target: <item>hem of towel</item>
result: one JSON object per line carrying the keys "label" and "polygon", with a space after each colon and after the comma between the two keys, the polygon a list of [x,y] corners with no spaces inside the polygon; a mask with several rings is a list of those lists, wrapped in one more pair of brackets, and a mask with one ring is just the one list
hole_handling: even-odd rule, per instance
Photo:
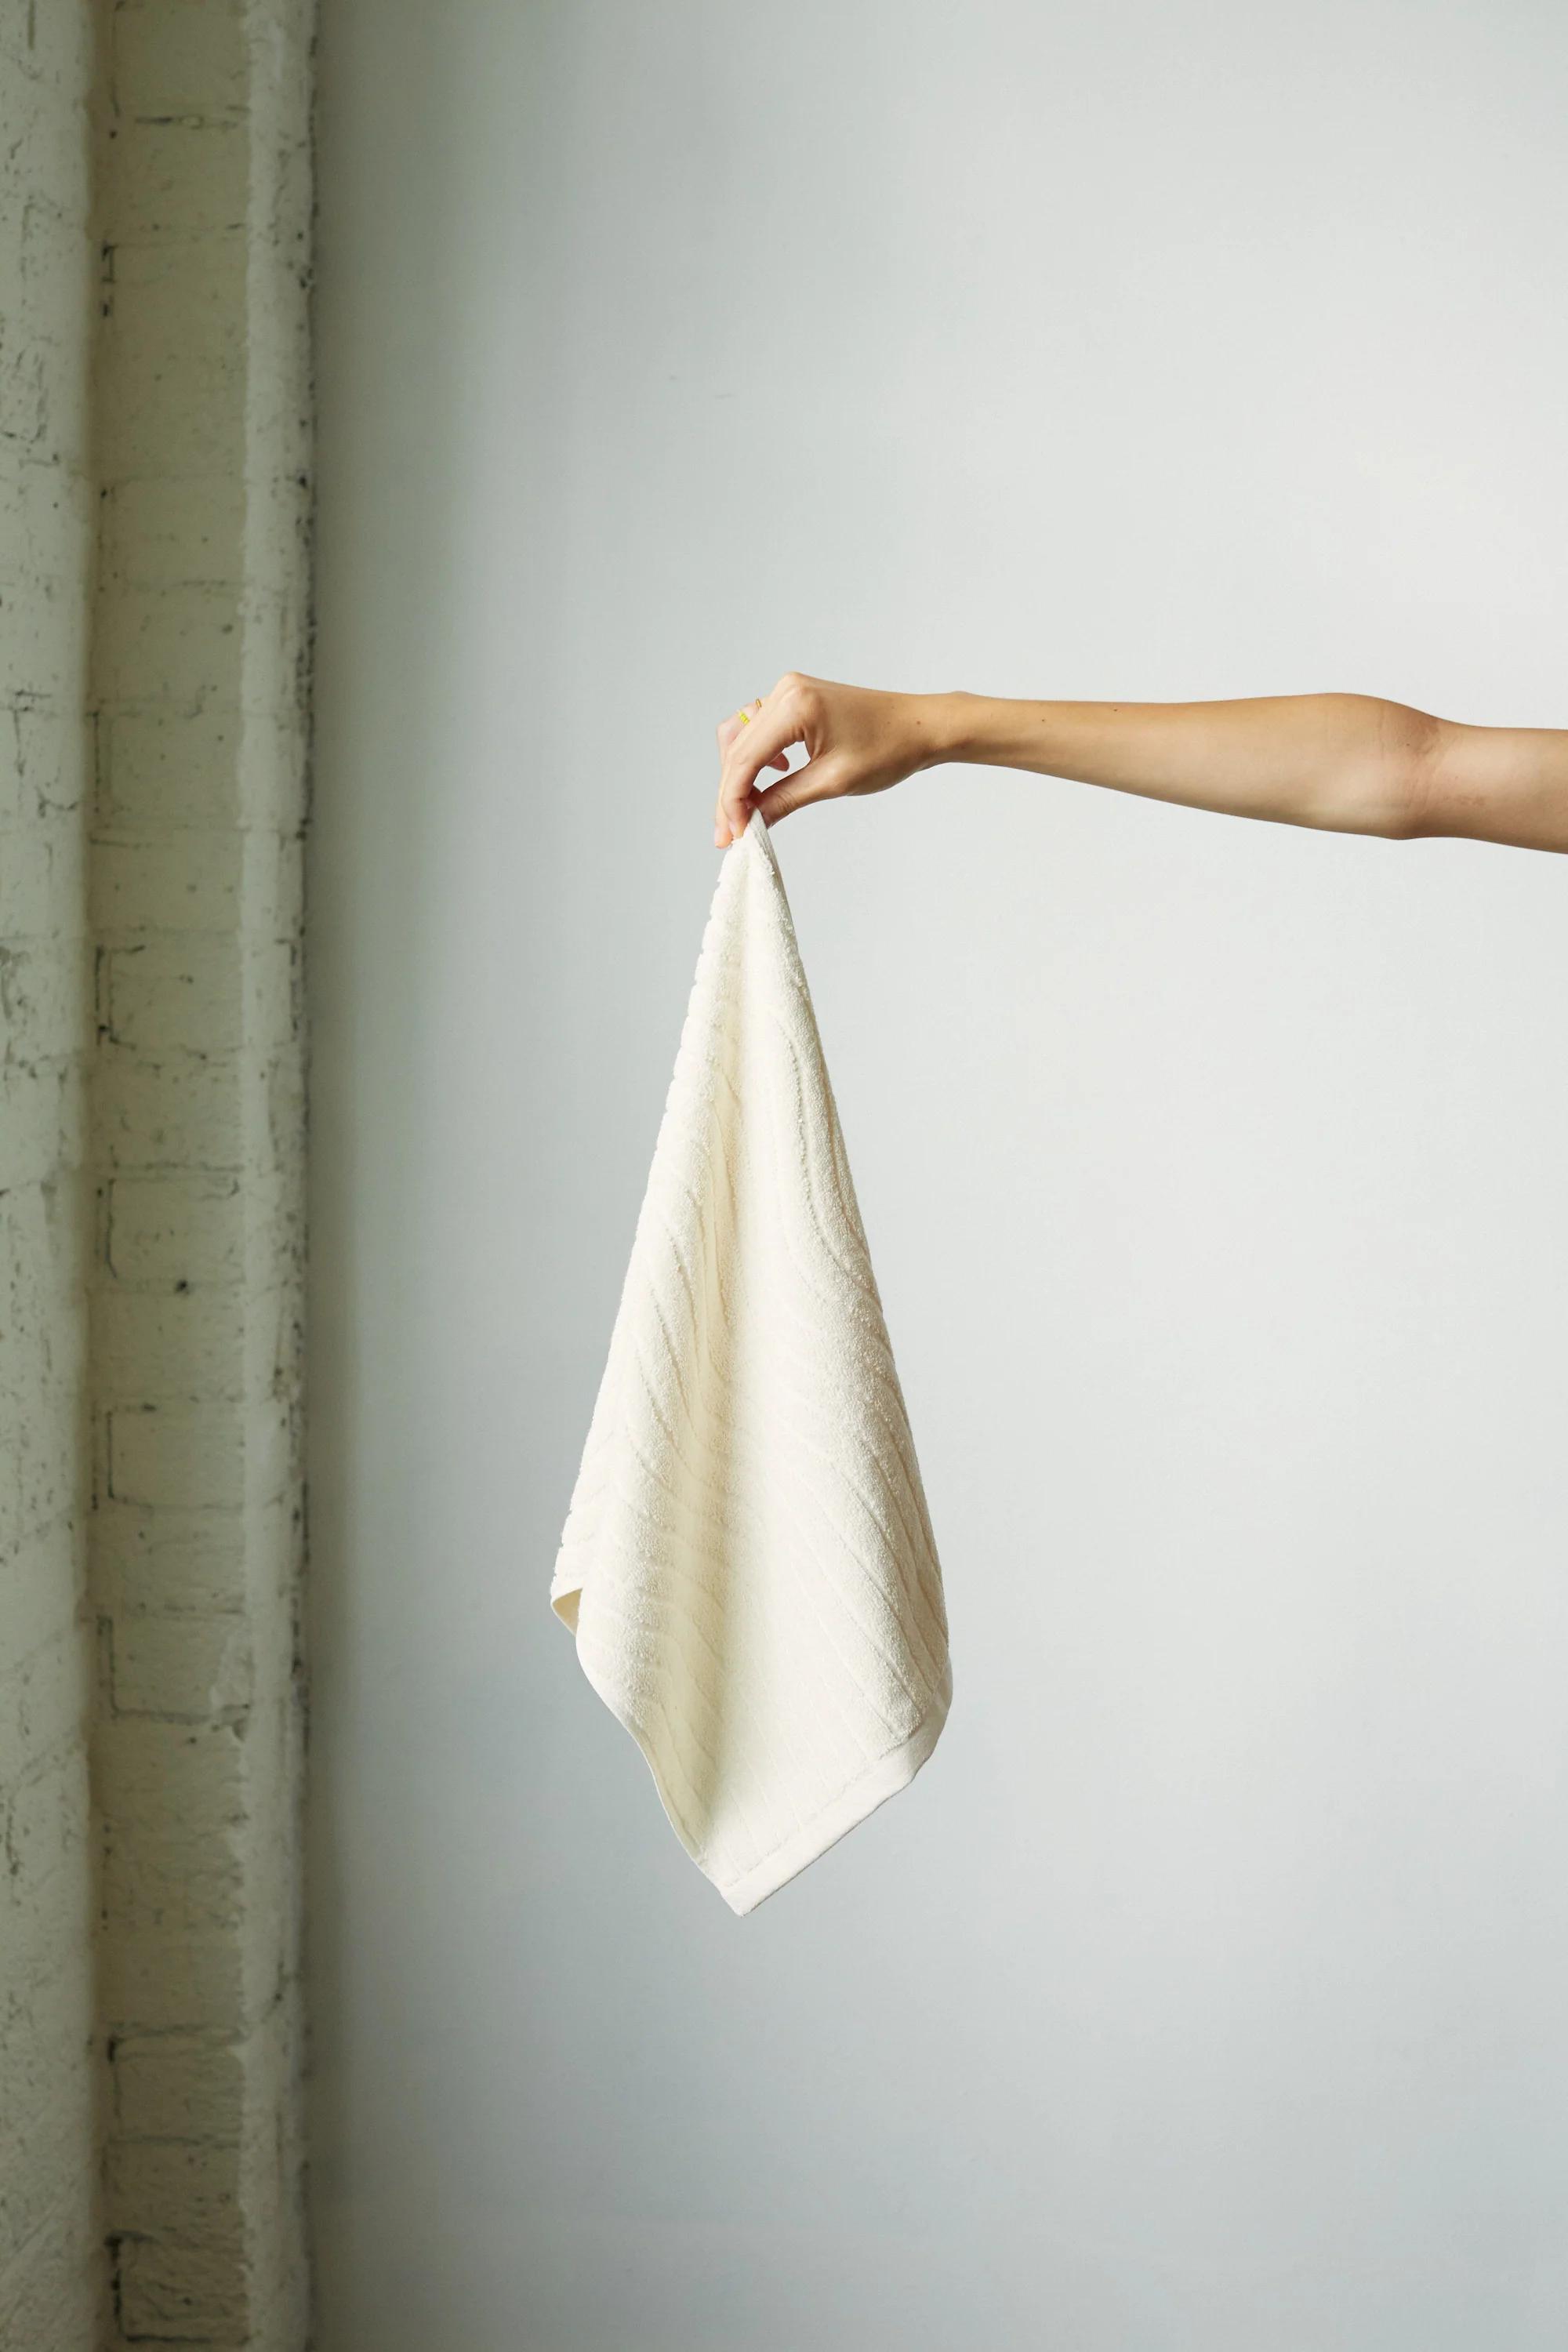
{"label": "hem of towel", "polygon": [[933,1750],[948,1715],[951,1692],[934,1694],[925,1717],[909,1737],[866,1769],[836,1799],[822,1808],[767,1856],[733,1882],[712,1881],[736,1915],[745,1916],[817,1859],[888,1800],[909,1785]]}
{"label": "hem of towel", "polygon": [[[658,1759],[613,1693],[592,1675],[578,1646],[578,1659],[586,1678],[609,1710],[635,1741],[648,1768],[666,1816],[685,1851],[737,1916],[745,1916],[820,1857],[881,1805],[910,1784],[932,1752],[945,1723],[952,1697],[951,1666],[931,1698],[926,1713],[911,1734],[867,1765],[851,1782],[751,1868],[729,1882],[717,1877],[687,1833],[666,1787]],[[552,1592],[552,1609],[575,1638],[579,1583]]]}

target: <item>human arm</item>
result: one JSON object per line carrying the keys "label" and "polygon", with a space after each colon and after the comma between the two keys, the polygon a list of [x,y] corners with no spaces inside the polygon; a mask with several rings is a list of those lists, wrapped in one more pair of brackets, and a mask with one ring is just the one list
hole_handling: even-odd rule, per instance
{"label": "human arm", "polygon": [[[948,762],[1011,767],[1223,814],[1396,839],[1447,834],[1555,851],[1568,850],[1568,730],[1463,726],[1377,697],[1332,693],[1187,703],[1015,701],[964,694],[893,695],[790,673],[768,695],[720,726],[721,769],[714,841],[725,846],[760,805],[769,824],[812,801],[879,792],[921,770]],[[805,764],[769,783],[795,744],[806,749]]]}

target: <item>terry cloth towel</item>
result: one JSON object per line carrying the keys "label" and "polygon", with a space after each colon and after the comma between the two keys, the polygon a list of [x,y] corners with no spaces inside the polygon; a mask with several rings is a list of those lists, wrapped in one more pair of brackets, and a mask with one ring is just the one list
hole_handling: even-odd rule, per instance
{"label": "terry cloth towel", "polygon": [[686,1849],[737,1913],[746,1914],[910,1781],[934,1748],[949,1706],[951,1679],[942,1582],[921,1484],[786,898],[768,831],[758,814],[722,861],[613,1337],[552,1586],[552,1606],[572,1630],[587,1679],[643,1750],[668,1817]]}

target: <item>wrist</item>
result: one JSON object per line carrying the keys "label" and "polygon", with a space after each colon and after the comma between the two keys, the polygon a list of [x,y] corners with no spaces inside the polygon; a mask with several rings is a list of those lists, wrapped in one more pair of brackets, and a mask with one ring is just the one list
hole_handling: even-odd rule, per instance
{"label": "wrist", "polygon": [[980,698],[960,691],[916,696],[913,699],[913,721],[920,769],[926,769],[951,761],[963,761],[975,757],[976,720]]}

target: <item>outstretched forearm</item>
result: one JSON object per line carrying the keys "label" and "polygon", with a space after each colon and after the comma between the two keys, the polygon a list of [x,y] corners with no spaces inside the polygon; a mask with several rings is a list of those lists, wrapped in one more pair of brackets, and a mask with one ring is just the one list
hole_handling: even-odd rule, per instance
{"label": "outstretched forearm", "polygon": [[938,698],[931,729],[947,760],[1020,769],[1213,812],[1315,827],[1401,837],[1413,828],[1419,780],[1437,722],[1405,706],[1353,694],[1328,694],[1188,703],[1010,701],[962,694]]}
{"label": "outstretched forearm", "polygon": [[[878,792],[916,772],[950,762],[1012,767],[1220,814],[1399,839],[1446,834],[1553,851],[1568,851],[1568,730],[1460,725],[1380,698],[1338,693],[1186,703],[1074,702],[996,699],[966,693],[902,696],[789,674],[767,695],[720,725],[721,769],[714,839],[723,846],[759,808],[769,824],[813,801]],[[804,745],[807,761],[791,770],[790,751]]]}

